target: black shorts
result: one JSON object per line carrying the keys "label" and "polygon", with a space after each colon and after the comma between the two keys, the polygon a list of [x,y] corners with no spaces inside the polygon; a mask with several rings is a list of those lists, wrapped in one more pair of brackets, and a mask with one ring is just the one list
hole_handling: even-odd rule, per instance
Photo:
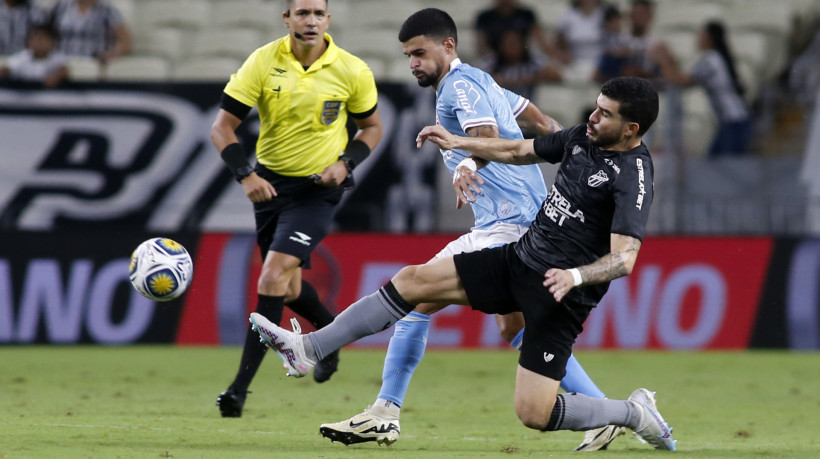
{"label": "black shorts", "polygon": [[268,251],[274,251],[291,255],[300,259],[304,268],[310,268],[310,254],[328,233],[333,221],[337,206],[345,190],[341,187],[328,188],[317,184],[305,177],[290,177],[279,175],[258,164],[256,170],[257,174],[269,181],[277,191],[277,196],[266,202],[254,203],[257,238],[257,242],[264,260]]}
{"label": "black shorts", "polygon": [[527,369],[558,381],[564,378],[566,364],[572,351],[572,347],[578,334],[583,330],[582,325],[591,310],[590,306],[569,302],[566,298],[560,303],[556,302],[549,290],[543,286],[544,274],[525,265],[515,252],[513,243],[502,246],[454,256],[455,266],[472,308],[490,314],[505,314],[518,311],[523,313],[526,325],[518,364]]}

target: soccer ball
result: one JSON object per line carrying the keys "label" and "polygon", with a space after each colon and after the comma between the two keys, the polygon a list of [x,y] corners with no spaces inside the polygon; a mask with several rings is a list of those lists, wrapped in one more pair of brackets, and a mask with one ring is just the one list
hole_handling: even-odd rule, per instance
{"label": "soccer ball", "polygon": [[190,284],[193,272],[193,266],[191,258],[186,249],[180,243],[168,238],[152,238],[141,243],[134,251],[131,256],[129,268],[130,281],[135,289],[144,296],[155,301],[169,301],[182,295]]}

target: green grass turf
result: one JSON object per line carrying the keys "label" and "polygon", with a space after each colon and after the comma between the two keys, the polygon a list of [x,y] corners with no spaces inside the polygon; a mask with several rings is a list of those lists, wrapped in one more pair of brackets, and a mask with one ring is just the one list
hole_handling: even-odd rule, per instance
{"label": "green grass turf", "polygon": [[[398,458],[551,457],[578,457],[570,451],[582,440],[582,432],[540,433],[523,428],[512,407],[516,354],[511,351],[429,351],[416,374],[403,411],[401,440],[389,448],[370,443],[348,447],[323,439],[318,433],[320,423],[340,421],[361,411],[378,393],[384,351],[343,350],[340,371],[327,383],[318,386],[311,378],[285,378],[278,359],[270,355],[257,376],[242,419],[222,419],[213,401],[230,381],[238,363],[239,348],[182,348],[159,346],[155,347],[0,347],[0,458],[154,458],[158,457],[199,458],[394,457]],[[679,457],[820,457],[820,353],[757,352],[707,353],[579,352],[577,357],[611,398],[623,398],[640,385],[658,391],[659,408],[675,430]],[[671,453],[653,451],[630,436],[619,437],[607,452],[594,453],[608,457],[641,457]]]}

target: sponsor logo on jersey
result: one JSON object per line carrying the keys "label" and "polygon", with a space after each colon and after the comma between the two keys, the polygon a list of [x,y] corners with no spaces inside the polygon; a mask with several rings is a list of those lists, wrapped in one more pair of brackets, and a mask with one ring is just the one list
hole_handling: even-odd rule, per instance
{"label": "sponsor logo on jersey", "polygon": [[473,84],[465,80],[461,79],[453,83],[453,88],[455,89],[457,98],[457,105],[469,115],[473,115],[477,113],[474,108],[475,106],[481,98],[480,93],[474,88]]}
{"label": "sponsor logo on jersey", "polygon": [[588,185],[591,187],[597,187],[608,181],[609,179],[607,175],[603,170],[599,170],[596,174],[593,175],[588,178]]}
{"label": "sponsor logo on jersey", "polygon": [[619,174],[620,173],[620,169],[619,166],[614,163],[615,162],[610,159],[606,158],[604,158],[604,162],[615,170],[615,172]]}
{"label": "sponsor logo on jersey", "polygon": [[643,204],[645,193],[646,195],[645,180],[645,176],[642,159],[637,157],[636,162],[638,174],[638,194],[636,203],[636,207],[640,210]]}
{"label": "sponsor logo on jersey", "polygon": [[556,222],[559,226],[563,226],[564,221],[568,218],[576,219],[583,223],[584,221],[584,213],[579,209],[572,210],[572,205],[553,185],[549,195],[543,206],[544,212],[547,217],[554,222]]}
{"label": "sponsor logo on jersey", "polygon": [[579,145],[575,145],[572,150],[571,154],[574,155],[575,155],[582,152],[583,151],[581,147]]}
{"label": "sponsor logo on jersey", "polygon": [[301,232],[295,231],[294,232],[294,236],[289,236],[289,240],[299,243],[303,245],[308,246],[310,245],[311,237]]}
{"label": "sponsor logo on jersey", "polygon": [[285,69],[279,68],[275,68],[273,69],[277,72],[275,73],[270,73],[271,76],[276,77],[283,78],[287,78],[287,75],[284,74],[288,71]]}
{"label": "sponsor logo on jersey", "polygon": [[322,124],[326,125],[330,125],[337,119],[342,105],[342,101],[325,101],[323,107],[321,115],[321,120]]}

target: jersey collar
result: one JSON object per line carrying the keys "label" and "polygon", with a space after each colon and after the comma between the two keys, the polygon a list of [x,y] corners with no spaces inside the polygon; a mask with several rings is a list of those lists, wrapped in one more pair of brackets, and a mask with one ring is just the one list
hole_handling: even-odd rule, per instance
{"label": "jersey collar", "polygon": [[[312,71],[316,69],[322,68],[331,64],[337,59],[339,53],[339,49],[329,33],[324,33],[324,39],[327,43],[327,47],[325,51],[314,64],[312,64],[309,70]],[[300,63],[293,54],[291,45],[290,34],[284,38],[280,52],[285,55],[287,59],[291,61],[294,65],[304,73],[306,72]]]}

